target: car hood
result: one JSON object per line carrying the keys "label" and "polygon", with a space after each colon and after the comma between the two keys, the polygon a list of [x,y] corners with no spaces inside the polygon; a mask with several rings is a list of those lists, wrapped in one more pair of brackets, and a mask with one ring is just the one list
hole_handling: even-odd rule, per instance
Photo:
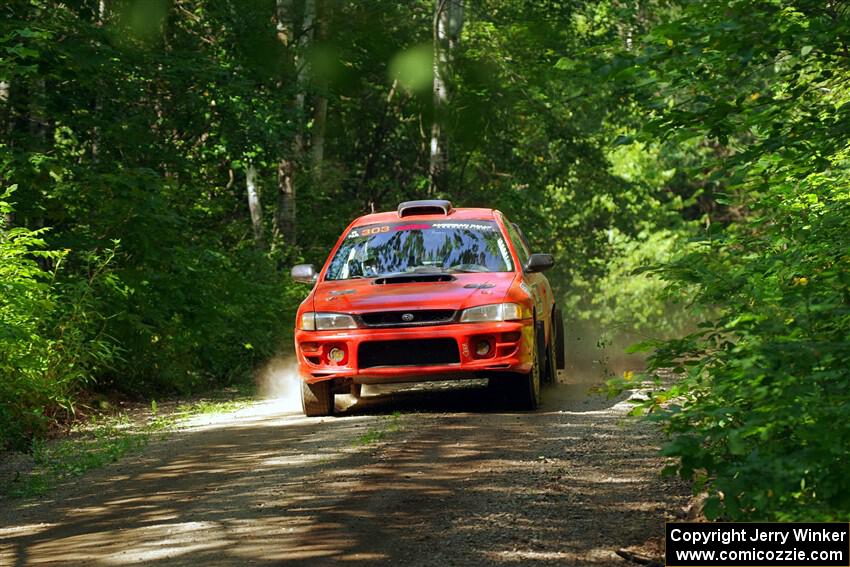
{"label": "car hood", "polygon": [[503,301],[516,275],[511,272],[501,273],[456,273],[452,281],[440,281],[389,283],[377,283],[372,279],[359,279],[321,282],[314,291],[314,309],[320,312],[337,312],[360,313],[379,311],[427,309],[460,309]]}

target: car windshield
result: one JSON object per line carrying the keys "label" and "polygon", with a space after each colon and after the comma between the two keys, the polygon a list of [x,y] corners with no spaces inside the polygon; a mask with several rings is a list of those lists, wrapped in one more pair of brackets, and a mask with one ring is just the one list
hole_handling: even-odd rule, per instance
{"label": "car windshield", "polygon": [[413,273],[500,272],[513,271],[513,266],[507,246],[496,223],[487,221],[447,222],[416,221],[410,222],[379,224],[357,227],[350,231],[334,256],[326,276],[326,280],[342,280],[354,278],[364,278]]}

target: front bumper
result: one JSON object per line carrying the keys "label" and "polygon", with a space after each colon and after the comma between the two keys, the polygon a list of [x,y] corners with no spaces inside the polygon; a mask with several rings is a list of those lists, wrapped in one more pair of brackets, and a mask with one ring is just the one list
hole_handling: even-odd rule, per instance
{"label": "front bumper", "polygon": [[[340,331],[295,331],[295,344],[301,378],[309,383],[338,379],[367,384],[458,378],[470,378],[490,372],[508,372],[527,373],[531,371],[533,357],[532,348],[534,337],[533,323],[531,319],[520,321],[477,323],[457,323],[420,327],[362,328]],[[408,349],[417,340],[448,339],[457,345],[457,362],[375,365],[374,360],[368,367],[360,368],[358,358],[361,343],[378,341],[399,341]],[[476,345],[485,340],[490,343],[490,350],[484,357],[476,353]],[[334,361],[330,355],[333,349],[345,353],[341,359]]]}

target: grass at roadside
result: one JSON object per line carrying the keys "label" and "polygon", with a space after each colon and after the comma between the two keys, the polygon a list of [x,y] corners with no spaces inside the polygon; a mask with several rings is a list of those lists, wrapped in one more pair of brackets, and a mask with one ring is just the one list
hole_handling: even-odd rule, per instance
{"label": "grass at roadside", "polygon": [[367,445],[381,441],[387,434],[396,432],[401,430],[401,413],[397,411],[389,415],[383,416],[375,427],[371,428],[355,440],[355,445]]}
{"label": "grass at roadside", "polygon": [[44,495],[61,482],[117,461],[124,456],[139,451],[153,439],[166,437],[170,433],[180,428],[181,424],[192,417],[203,414],[229,413],[251,405],[253,398],[246,389],[230,389],[213,393],[206,397],[185,402],[150,402],[149,407],[137,406],[128,412],[94,414],[85,420],[72,426],[67,436],[50,440],[34,442],[28,455],[9,454],[2,457],[10,461],[9,467],[0,467],[0,497],[25,498]]}

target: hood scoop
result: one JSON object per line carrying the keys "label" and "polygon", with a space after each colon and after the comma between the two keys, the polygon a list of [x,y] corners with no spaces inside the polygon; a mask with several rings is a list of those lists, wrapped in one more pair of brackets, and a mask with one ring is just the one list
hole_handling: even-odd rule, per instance
{"label": "hood scoop", "polygon": [[447,282],[453,281],[457,278],[449,274],[441,273],[430,274],[424,273],[411,273],[409,274],[398,274],[379,277],[374,280],[375,285],[414,283]]}

